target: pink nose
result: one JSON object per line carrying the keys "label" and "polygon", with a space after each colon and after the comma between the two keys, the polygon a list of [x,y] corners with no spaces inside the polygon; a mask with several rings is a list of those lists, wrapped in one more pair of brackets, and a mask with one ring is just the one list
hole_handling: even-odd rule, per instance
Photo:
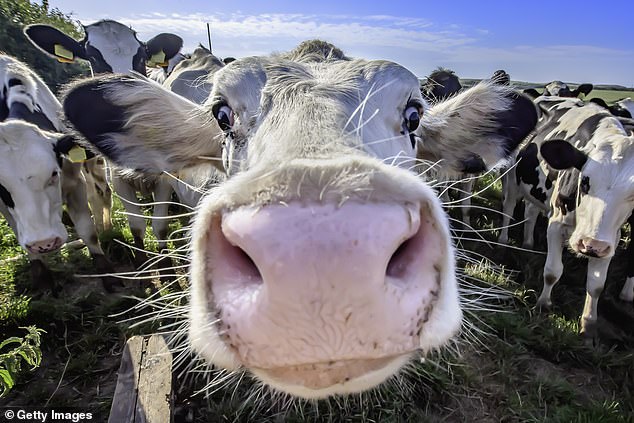
{"label": "pink nose", "polygon": [[602,258],[608,256],[610,253],[612,248],[611,243],[587,237],[581,239],[578,244],[578,248],[579,252],[587,256],[591,257]]}
{"label": "pink nose", "polygon": [[63,240],[59,237],[54,237],[46,239],[34,242],[30,244],[25,245],[29,252],[36,254],[43,253],[47,253],[59,249],[63,243]]}
{"label": "pink nose", "polygon": [[416,349],[423,324],[439,288],[439,268],[444,242],[427,212],[414,205],[362,204],[349,202],[341,206],[291,204],[238,209],[225,214],[210,231],[207,266],[212,286],[213,296],[222,320],[222,331],[228,335],[231,344],[246,365],[268,369],[338,360],[373,359],[402,354]]}

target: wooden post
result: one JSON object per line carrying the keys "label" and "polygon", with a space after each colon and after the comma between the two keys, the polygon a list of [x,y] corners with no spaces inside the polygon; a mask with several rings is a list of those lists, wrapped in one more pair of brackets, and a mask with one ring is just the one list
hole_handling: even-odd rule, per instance
{"label": "wooden post", "polygon": [[172,356],[162,335],[152,335],[150,336],[134,336],[127,341],[121,361],[116,388],[108,422],[113,423],[127,422],[134,423],[167,423],[172,421],[173,413],[172,378]]}

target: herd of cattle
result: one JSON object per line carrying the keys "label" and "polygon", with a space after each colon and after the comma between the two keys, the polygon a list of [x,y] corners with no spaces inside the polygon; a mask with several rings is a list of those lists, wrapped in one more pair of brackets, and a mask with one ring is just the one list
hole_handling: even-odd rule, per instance
{"label": "herd of cattle", "polygon": [[[68,86],[60,103],[37,75],[17,59],[0,54],[0,209],[29,255],[34,280],[52,281],[40,255],[57,250],[68,238],[62,219],[62,203],[100,271],[108,274],[112,269],[98,242],[97,232],[110,227],[111,187],[124,202],[140,266],[147,258],[142,253],[146,225],[136,194],[152,193],[154,200],[152,226],[162,248],[166,248],[168,203],[174,191],[182,203],[197,211],[191,231],[189,341],[194,351],[210,364],[226,369],[247,369],[265,384],[297,397],[316,398],[366,390],[386,380],[419,353],[441,347],[459,331],[462,319],[449,223],[438,194],[419,175],[433,166],[449,179],[478,174],[505,163],[504,214],[500,242],[507,242],[510,216],[518,200],[526,201],[525,246],[531,246],[536,217],[541,212],[548,214],[548,253],[539,305],[550,306],[550,292],[562,274],[561,251],[566,240],[571,250],[588,258],[587,298],[582,317],[582,332],[595,336],[598,300],[625,221],[634,222],[634,127],[632,99],[610,107],[598,100],[586,102],[575,97],[593,88],[585,83],[575,91],[556,81],[542,92],[518,93],[509,86],[509,76],[503,71],[467,90],[452,73],[442,69],[421,87],[416,76],[395,62],[351,59],[335,46],[321,41],[306,41],[288,53],[221,61],[201,46],[188,57],[179,53],[183,41],[174,34],[161,34],[143,43],[130,28],[111,20],[85,26],[85,39],[78,41],[45,24],[26,27],[25,35],[45,53],[61,61],[88,60],[95,75]],[[634,243],[630,242],[628,277],[619,297],[630,302],[634,299]],[[104,277],[104,288],[111,290],[117,279]]]}

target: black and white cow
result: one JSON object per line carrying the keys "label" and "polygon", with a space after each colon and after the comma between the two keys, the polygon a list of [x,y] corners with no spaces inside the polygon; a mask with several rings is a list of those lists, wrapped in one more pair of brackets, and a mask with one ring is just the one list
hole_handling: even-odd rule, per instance
{"label": "black and white cow", "polygon": [[[623,127],[622,122],[600,106],[577,99],[566,99],[555,97],[540,97],[537,101],[543,113],[532,140],[523,150],[518,167],[524,166],[541,176],[525,186],[530,188],[529,196],[548,203],[550,217],[547,231],[548,251],[544,273],[544,288],[537,302],[540,307],[550,307],[552,289],[562,275],[562,245],[568,240],[569,248],[577,254],[588,257],[587,296],[581,322],[581,331],[590,337],[596,334],[597,302],[604,286],[607,270],[619,240],[621,227],[631,215],[634,208],[634,135]],[[634,266],[630,265],[628,269],[628,278],[620,294],[621,299],[631,302],[634,297]],[[630,263],[634,263],[634,246],[631,242],[628,251]]]}
{"label": "black and white cow", "polygon": [[[55,28],[47,25],[28,25],[24,31],[27,37],[38,47],[47,54],[62,61],[72,61],[77,58],[89,61],[93,73],[127,73],[133,71],[146,76],[146,64],[167,64],[181,49],[183,42],[179,36],[167,33],[160,34],[146,42],[140,41],[132,29],[118,22],[110,20],[103,20],[84,27],[85,37],[78,41]],[[137,199],[137,192],[153,195],[155,203],[153,210],[152,228],[158,241],[159,249],[165,249],[166,243],[168,222],[166,218],[168,211],[168,206],[172,191],[169,176],[151,178],[141,177],[132,178],[114,170],[112,177],[112,181],[115,192],[123,199],[123,204],[128,214],[128,219],[134,240],[136,262],[138,266],[142,265],[147,259],[143,242],[146,228],[146,221]]]}
{"label": "black and white cow", "polygon": [[442,159],[442,165],[460,173],[475,155],[490,166],[506,156],[532,129],[537,119],[532,102],[507,88],[485,82],[431,108],[422,97],[416,76],[393,62],[350,59],[326,42],[312,41],[286,54],[238,59],[215,73],[211,97],[202,107],[138,77],[104,76],[75,84],[63,101],[66,116],[87,140],[116,163],[143,172],[172,172],[226,155],[225,160],[215,162],[230,177],[202,199],[192,231],[189,318],[189,340],[195,351],[210,364],[229,370],[248,370],[265,384],[296,397],[317,398],[367,390],[389,378],[419,352],[426,352],[445,344],[460,329],[461,315],[456,284],[455,259],[447,218],[434,191],[409,168],[428,154]]}
{"label": "black and white cow", "polygon": [[[562,273],[560,245],[567,239],[571,250],[589,258],[587,287],[588,293],[582,319],[582,331],[594,332],[593,326],[596,322],[597,300],[603,289],[608,266],[617,246],[621,227],[629,219],[632,224],[634,205],[634,135],[630,129],[626,129],[621,120],[593,104],[584,105],[578,102],[569,101],[552,107],[559,117],[552,125],[550,138],[557,140],[543,143],[539,151],[549,166],[559,171],[551,202],[552,214],[549,224],[549,252],[544,273],[544,288],[539,300],[540,305],[550,306],[550,292]],[[633,272],[629,266],[628,279],[620,294],[621,299],[631,302],[634,298]],[[632,243],[628,253],[632,264]]]}
{"label": "black and white cow", "polygon": [[524,93],[534,98],[538,97],[541,95],[546,96],[569,97],[579,97],[582,93],[585,97],[594,89],[593,84],[587,83],[582,84],[572,91],[567,84],[561,81],[553,81],[545,86],[541,94],[536,89],[532,88],[524,90]]}
{"label": "black and white cow", "polygon": [[[68,237],[61,219],[64,204],[79,236],[85,243],[93,259],[97,270],[104,273],[112,271],[98,242],[96,231],[88,206],[85,182],[81,172],[81,164],[71,162],[61,156],[76,146],[70,137],[63,134],[67,131],[60,119],[61,105],[42,80],[24,64],[12,57],[0,54],[0,211],[8,221],[22,247],[27,250],[31,261],[31,272],[33,281],[42,285],[54,286],[54,282],[42,259],[42,255],[59,249]],[[112,278],[103,278],[104,286],[108,289],[112,288]]]}

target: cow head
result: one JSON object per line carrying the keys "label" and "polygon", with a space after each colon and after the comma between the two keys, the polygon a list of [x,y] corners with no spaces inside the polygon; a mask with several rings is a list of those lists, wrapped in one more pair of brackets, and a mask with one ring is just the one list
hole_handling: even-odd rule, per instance
{"label": "cow head", "polygon": [[556,140],[545,142],[540,149],[542,155],[549,165],[558,170],[567,170],[560,178],[575,178],[576,190],[575,228],[569,240],[570,248],[577,253],[592,257],[607,258],[614,255],[620,229],[634,209],[634,135],[625,136],[617,131],[606,136],[588,152],[581,151],[566,141]]}
{"label": "cow head", "polygon": [[571,90],[567,84],[563,82],[559,81],[554,81],[545,86],[542,95],[556,96],[563,97],[578,97],[582,94],[587,95],[592,91],[593,85],[588,83],[582,84],[578,86],[575,90]]}
{"label": "cow head", "polygon": [[[420,94],[418,78],[401,66],[387,61],[351,60],[328,42],[305,42],[295,51],[282,55],[238,59],[215,73],[211,97],[200,107],[154,84],[136,77],[102,77],[76,84],[63,100],[66,116],[93,146],[120,165],[146,172],[172,171],[212,160],[230,176],[201,201],[192,231],[192,248],[189,339],[195,351],[209,363],[225,369],[246,368],[264,383],[294,396],[313,398],[366,390],[391,377],[415,354],[440,347],[459,330],[461,319],[454,266],[455,258],[447,218],[434,191],[410,170],[430,145],[444,165],[461,167],[464,159],[477,155],[490,166],[521,141],[537,122],[531,100],[515,96],[505,87],[483,84],[444,107],[431,110]],[[523,118],[516,111],[528,103],[533,111]],[[524,127],[526,132],[510,134],[501,127]]]}
{"label": "cow head", "polygon": [[139,41],[134,30],[118,22],[110,20],[103,20],[84,27],[85,36],[83,40],[78,41],[57,29],[51,26],[38,24],[27,26],[24,31],[33,44],[49,55],[63,62],[69,62],[79,58],[90,62],[93,72],[98,73],[126,73],[132,70],[144,75],[146,74],[146,64],[155,65],[166,65],[181,49],[183,42],[179,36],[168,33],[162,33],[146,42]]}
{"label": "cow head", "polygon": [[448,98],[457,93],[463,88],[458,78],[452,70],[442,68],[438,68],[429,75],[421,88],[422,94],[423,96],[428,102],[435,103]]}
{"label": "cow head", "polygon": [[67,232],[61,220],[62,206],[62,198],[60,182],[61,172],[61,155],[66,154],[75,145],[69,137],[60,134],[44,131],[32,124],[17,119],[0,123],[0,208],[11,224],[22,247],[34,254],[44,253],[56,250],[64,243],[67,237]]}

